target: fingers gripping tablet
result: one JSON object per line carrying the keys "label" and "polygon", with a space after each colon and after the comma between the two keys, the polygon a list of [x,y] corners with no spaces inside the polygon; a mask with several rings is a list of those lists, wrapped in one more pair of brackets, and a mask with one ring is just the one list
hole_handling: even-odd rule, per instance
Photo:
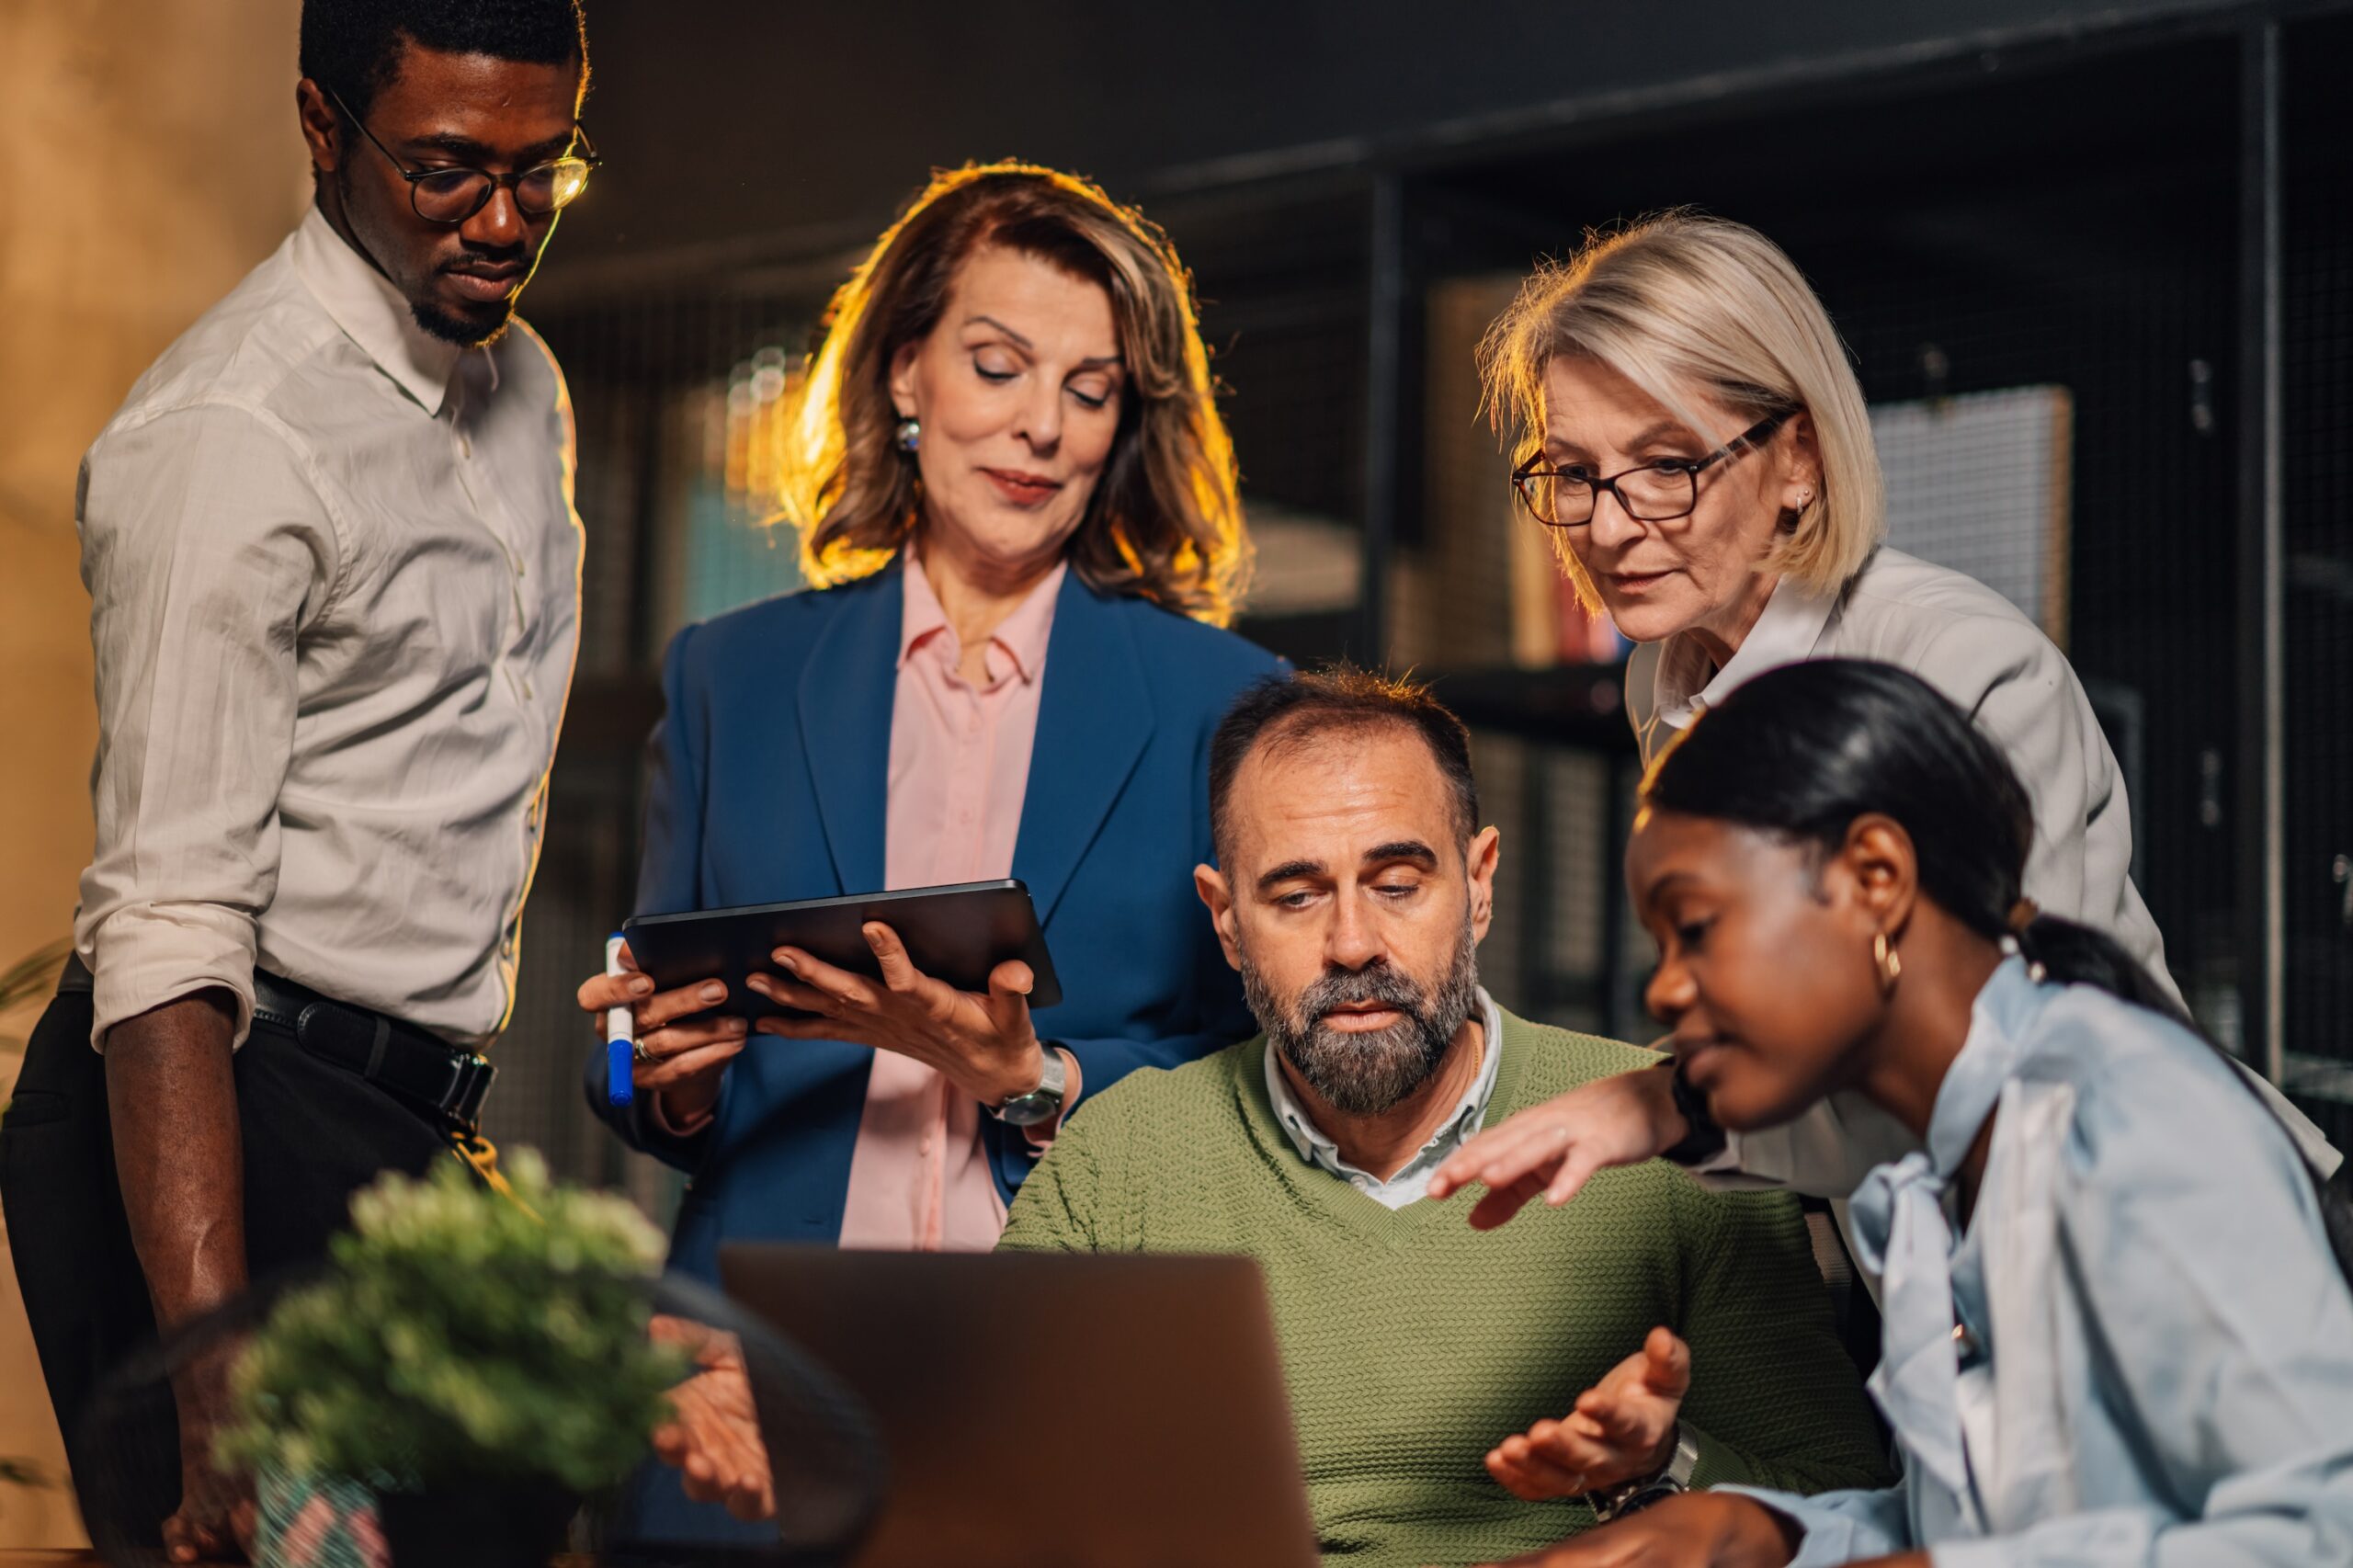
{"label": "fingers gripping tablet", "polygon": [[1034,1010],[1052,1006],[1061,1000],[1060,985],[1026,885],[1017,879],[637,917],[622,927],[636,962],[665,991],[715,977],[726,983],[729,999],[717,1009],[740,1017],[803,1016],[767,1000],[745,984],[752,972],[776,972],[775,949],[791,946],[846,971],[881,979],[881,967],[863,933],[867,925],[879,922],[896,933],[916,970],[962,990],[985,994],[991,971],[1010,959],[1028,963],[1036,980],[1028,1000]]}

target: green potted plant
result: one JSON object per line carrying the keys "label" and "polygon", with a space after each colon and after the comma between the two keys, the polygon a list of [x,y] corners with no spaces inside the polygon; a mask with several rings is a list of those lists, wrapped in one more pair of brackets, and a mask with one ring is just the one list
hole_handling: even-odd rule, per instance
{"label": "green potted plant", "polygon": [[540,1564],[559,1549],[581,1496],[618,1482],[647,1451],[649,1432],[671,1413],[665,1393],[690,1370],[685,1352],[649,1340],[647,1282],[663,1257],[663,1236],[623,1199],[553,1185],[537,1154],[526,1150],[510,1161],[508,1195],[485,1190],[454,1159],[424,1182],[392,1173],[353,1198],[353,1231],[335,1239],[327,1273],[277,1302],[241,1357],[233,1378],[235,1416],[219,1442],[222,1463],[250,1468],[262,1481],[266,1550],[271,1490],[293,1477],[297,1496],[355,1481],[372,1490],[395,1564]]}

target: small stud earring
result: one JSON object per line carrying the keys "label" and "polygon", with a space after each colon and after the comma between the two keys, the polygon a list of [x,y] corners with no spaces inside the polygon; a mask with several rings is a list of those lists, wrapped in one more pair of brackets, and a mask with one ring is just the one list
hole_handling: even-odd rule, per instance
{"label": "small stud earring", "polygon": [[894,444],[899,451],[905,454],[913,454],[918,449],[920,439],[920,426],[917,418],[908,417],[899,421],[895,430]]}
{"label": "small stud earring", "polygon": [[1884,931],[1875,934],[1872,948],[1872,955],[1883,993],[1893,993],[1902,971],[1900,954],[1893,949]]}

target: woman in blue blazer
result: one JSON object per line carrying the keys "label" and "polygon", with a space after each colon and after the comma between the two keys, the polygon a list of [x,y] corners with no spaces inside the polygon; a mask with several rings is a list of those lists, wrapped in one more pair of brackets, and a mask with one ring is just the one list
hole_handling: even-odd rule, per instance
{"label": "woman in blue blazer", "polygon": [[[816,965],[758,983],[766,994],[832,1016],[746,1037],[740,1019],[675,1023],[710,1005],[690,990],[650,997],[601,976],[582,986],[582,1006],[638,1005],[641,1095],[625,1109],[608,1105],[600,1054],[588,1064],[589,1100],[628,1142],[689,1173],[672,1267],[710,1280],[722,1240],[839,1240],[855,1185],[965,1181],[964,1217],[886,1244],[975,1244],[972,1187],[999,1216],[1057,1120],[1024,1127],[1016,1109],[1067,1111],[1140,1065],[1174,1066],[1253,1032],[1246,1006],[1192,893],[1191,868],[1210,856],[1205,751],[1232,698],[1280,664],[1222,627],[1247,554],[1233,467],[1181,265],[1157,231],[1084,182],[1029,165],[991,165],[939,176],[838,294],[795,409],[786,500],[815,591],[763,602],[682,631],[669,650],[638,909],[647,914],[807,898],[971,878],[910,875],[889,828],[938,778],[907,778],[941,716],[904,712],[915,658],[944,658],[937,690],[972,698],[971,734],[1001,721],[972,694],[1033,676],[1036,690],[1004,722],[1033,729],[1026,782],[993,798],[1000,831],[1012,830],[1009,873],[1027,882],[1063,984],[1063,1001],[1030,1018],[1018,983],[996,997],[900,995]],[[937,1157],[871,1164],[879,1051],[923,1061],[963,1103],[935,1131],[963,1142],[942,1176]],[[953,864],[960,835],[985,832],[961,808],[924,820]],[[911,638],[918,615],[945,623],[938,643]]]}

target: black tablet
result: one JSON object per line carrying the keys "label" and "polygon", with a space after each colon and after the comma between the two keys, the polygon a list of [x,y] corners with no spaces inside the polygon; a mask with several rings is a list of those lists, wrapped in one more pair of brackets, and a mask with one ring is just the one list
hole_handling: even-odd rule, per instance
{"label": "black tablet", "polygon": [[1032,1009],[1049,1008],[1062,1000],[1059,983],[1025,883],[1007,880],[630,918],[622,927],[635,961],[665,991],[716,977],[727,983],[730,997],[711,1012],[751,1017],[808,1015],[773,1004],[745,984],[753,971],[777,972],[770,955],[779,946],[793,946],[839,968],[880,979],[880,967],[861,931],[866,923],[881,922],[895,930],[917,970],[967,992],[986,993],[989,973],[1001,962],[1018,958],[1033,970]]}

